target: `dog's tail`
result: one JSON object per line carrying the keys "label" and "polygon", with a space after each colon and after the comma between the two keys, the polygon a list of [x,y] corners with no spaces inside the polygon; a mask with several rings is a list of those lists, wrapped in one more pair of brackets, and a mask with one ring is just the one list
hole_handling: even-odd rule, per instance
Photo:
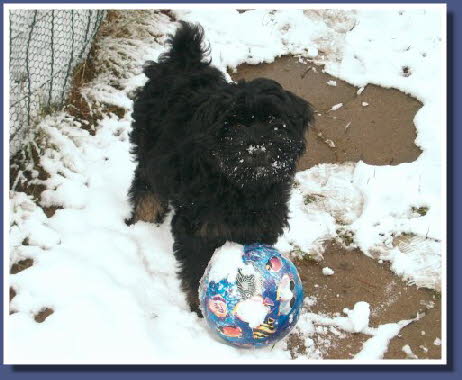
{"label": "dog's tail", "polygon": [[[160,56],[158,62],[161,63],[167,63],[170,65],[174,65],[178,68],[187,70],[187,69],[196,67],[202,63],[204,58],[209,54],[210,48],[204,45],[204,29],[199,25],[194,25],[184,21],[180,21],[181,25],[177,30],[175,34],[168,39],[167,42],[171,47],[168,51]],[[211,62],[210,61],[205,63],[207,64]]]}

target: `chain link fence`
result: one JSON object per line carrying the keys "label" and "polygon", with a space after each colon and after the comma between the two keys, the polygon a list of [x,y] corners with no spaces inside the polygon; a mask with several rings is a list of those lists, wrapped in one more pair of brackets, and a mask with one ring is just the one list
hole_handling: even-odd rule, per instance
{"label": "chain link fence", "polygon": [[86,58],[90,50],[92,42],[106,14],[106,10],[15,10],[10,12],[10,57],[9,61],[10,85],[10,157],[18,152],[39,117],[44,115],[51,111],[62,108],[65,104],[67,94],[72,82],[72,75],[76,66]]}

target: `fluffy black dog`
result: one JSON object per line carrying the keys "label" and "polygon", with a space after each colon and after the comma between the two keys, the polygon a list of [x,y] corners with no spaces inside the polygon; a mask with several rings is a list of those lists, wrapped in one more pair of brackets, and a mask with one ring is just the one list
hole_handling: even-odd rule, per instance
{"label": "fluffy black dog", "polygon": [[129,224],[139,220],[161,223],[170,205],[174,210],[172,225],[175,256],[181,265],[180,276],[192,310],[199,313],[198,285],[211,256],[216,248],[228,241],[244,244],[257,243],[274,244],[287,224],[289,194],[297,160],[305,150],[305,132],[312,118],[312,110],[308,102],[285,90],[275,81],[260,78],[249,82],[229,83],[221,72],[203,60],[209,52],[203,45],[203,31],[201,27],[182,22],[181,26],[169,41],[170,50],[159,58],[158,63],[148,62],[144,72],[149,79],[138,93],[134,105],[133,128],[130,138],[138,166],[128,195],[134,209]]}

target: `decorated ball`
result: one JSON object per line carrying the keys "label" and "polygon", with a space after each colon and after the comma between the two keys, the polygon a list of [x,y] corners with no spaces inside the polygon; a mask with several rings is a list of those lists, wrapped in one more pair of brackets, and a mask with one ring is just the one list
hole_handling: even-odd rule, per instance
{"label": "decorated ball", "polygon": [[300,311],[303,300],[303,290],[297,269],[290,260],[282,256],[280,252],[271,246],[259,244],[247,245],[242,246],[234,243],[227,243],[215,251],[201,280],[199,289],[200,305],[202,313],[212,331],[228,343],[242,347],[261,347],[275,343],[289,333],[298,321]]}

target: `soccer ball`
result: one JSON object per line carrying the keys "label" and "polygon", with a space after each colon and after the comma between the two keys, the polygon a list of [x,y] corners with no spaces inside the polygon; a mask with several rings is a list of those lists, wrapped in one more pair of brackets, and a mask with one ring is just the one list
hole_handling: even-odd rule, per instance
{"label": "soccer ball", "polygon": [[215,251],[201,280],[199,289],[200,305],[202,313],[212,331],[229,343],[242,347],[260,347],[275,343],[287,335],[297,322],[303,300],[303,289],[296,267],[277,250],[271,246],[259,244],[243,245],[227,243]]}

